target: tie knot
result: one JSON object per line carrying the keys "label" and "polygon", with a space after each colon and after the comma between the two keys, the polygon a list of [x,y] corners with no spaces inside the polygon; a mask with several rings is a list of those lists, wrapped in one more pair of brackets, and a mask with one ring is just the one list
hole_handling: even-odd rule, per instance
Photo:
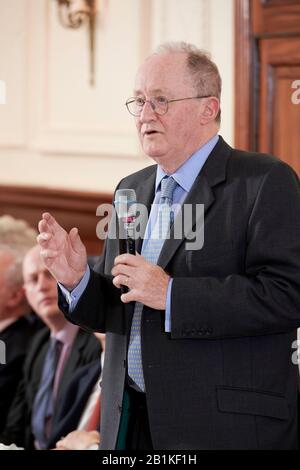
{"label": "tie knot", "polygon": [[171,202],[173,201],[173,194],[175,189],[177,185],[177,183],[174,179],[174,178],[170,176],[171,177],[164,177],[162,181],[161,182],[161,195],[160,197],[163,202],[166,198],[167,199]]}

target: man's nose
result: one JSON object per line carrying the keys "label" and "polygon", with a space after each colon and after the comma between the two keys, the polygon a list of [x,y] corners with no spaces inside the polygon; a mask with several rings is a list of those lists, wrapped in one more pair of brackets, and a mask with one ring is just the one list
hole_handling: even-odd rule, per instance
{"label": "man's nose", "polygon": [[140,122],[149,122],[157,119],[155,118],[157,117],[152,104],[150,101],[146,101],[143,107],[139,118],[140,120]]}
{"label": "man's nose", "polygon": [[41,290],[47,290],[49,286],[49,280],[47,276],[43,273],[41,273],[38,278],[38,288]]}

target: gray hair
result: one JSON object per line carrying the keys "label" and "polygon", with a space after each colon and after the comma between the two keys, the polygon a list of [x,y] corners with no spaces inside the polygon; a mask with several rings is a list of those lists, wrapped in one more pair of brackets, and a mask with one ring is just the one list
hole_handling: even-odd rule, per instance
{"label": "gray hair", "polygon": [[[199,96],[205,95],[217,97],[220,101],[222,86],[222,80],[217,66],[211,59],[210,55],[207,51],[202,50],[191,44],[184,42],[169,42],[158,46],[153,55],[156,55],[168,53],[184,53],[187,57],[187,70],[193,80],[195,88]],[[221,120],[221,109],[216,118],[218,124]]]}
{"label": "gray hair", "polygon": [[5,274],[5,276],[10,285],[19,286],[23,284],[22,266],[25,255],[29,249],[36,245],[36,240],[37,232],[28,225],[26,221],[19,219],[15,219],[8,215],[0,216],[0,252],[4,252],[10,255],[12,260],[10,265]]}
{"label": "gray hair", "polygon": [[8,245],[2,244],[0,242],[0,257],[3,256],[8,257],[9,263],[7,268],[4,273],[4,278],[10,287],[15,286],[20,287],[23,283],[22,268],[22,264],[23,258],[17,250]]}

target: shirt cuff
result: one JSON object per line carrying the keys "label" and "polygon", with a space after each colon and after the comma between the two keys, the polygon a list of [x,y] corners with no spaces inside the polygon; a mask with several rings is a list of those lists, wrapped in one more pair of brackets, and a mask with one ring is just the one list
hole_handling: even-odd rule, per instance
{"label": "shirt cuff", "polygon": [[90,269],[88,265],[87,265],[85,273],[83,277],[79,283],[71,292],[65,287],[60,283],[58,283],[58,285],[62,293],[66,299],[69,305],[69,312],[75,311],[74,310],[79,300],[84,291],[85,290],[90,278]]}
{"label": "shirt cuff", "polygon": [[165,332],[171,333],[171,293],[173,280],[172,277],[169,281],[168,287],[167,290],[166,307],[165,314]]}

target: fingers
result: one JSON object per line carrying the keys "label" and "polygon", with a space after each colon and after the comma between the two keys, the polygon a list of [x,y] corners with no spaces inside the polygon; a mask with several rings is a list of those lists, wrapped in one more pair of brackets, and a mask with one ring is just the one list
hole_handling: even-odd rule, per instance
{"label": "fingers", "polygon": [[[38,226],[39,235],[37,237],[37,241],[38,243],[42,248],[47,247],[54,231],[51,229],[51,225],[48,222],[48,215],[50,216],[50,214],[45,213],[47,214],[43,214],[43,219],[39,221]],[[46,216],[47,218],[44,218]]]}
{"label": "fingers", "polygon": [[135,268],[131,266],[129,266],[125,264],[118,264],[113,267],[111,272],[113,276],[117,276],[121,274],[127,276],[134,276],[135,270]]}
{"label": "fingers", "polygon": [[115,258],[114,263],[115,265],[120,264],[127,264],[125,265],[136,267],[140,265],[142,261],[145,261],[143,257],[137,253],[135,254],[137,255],[133,255],[125,253],[125,254],[120,255]]}
{"label": "fingers", "polygon": [[54,226],[60,227],[56,220],[51,214],[46,212],[42,214],[42,220],[43,220],[52,227],[56,227]]}
{"label": "fingers", "polygon": [[51,260],[56,257],[57,257],[58,253],[56,250],[46,249],[42,249],[40,253],[40,255],[43,259],[44,261]]}
{"label": "fingers", "polygon": [[85,249],[84,244],[83,244],[79,235],[78,230],[77,228],[72,228],[69,233],[69,239],[70,239],[73,250],[77,253],[83,253],[81,252],[86,250]]}
{"label": "fingers", "polygon": [[38,228],[40,232],[49,232],[53,234],[61,230],[64,230],[57,222],[53,216],[49,213],[48,214],[47,212],[42,214],[42,218],[38,225]]}
{"label": "fingers", "polygon": [[127,276],[121,275],[119,275],[115,277],[114,276],[113,283],[117,288],[121,288],[121,286],[128,286],[126,287],[130,288],[130,278]]}
{"label": "fingers", "polygon": [[46,232],[41,232],[37,237],[37,242],[42,248],[46,248],[48,246],[50,239],[51,241],[52,236],[51,234]]}
{"label": "fingers", "polygon": [[56,449],[59,450],[64,450],[66,449],[65,445],[65,441],[66,440],[63,439],[59,440],[56,444]]}
{"label": "fingers", "polygon": [[38,230],[40,233],[46,231],[47,225],[46,221],[43,219],[39,221],[38,226]]}
{"label": "fingers", "polygon": [[120,298],[122,302],[126,304],[131,302],[133,301],[137,301],[135,289],[131,290],[127,293],[126,294],[122,294]]}

